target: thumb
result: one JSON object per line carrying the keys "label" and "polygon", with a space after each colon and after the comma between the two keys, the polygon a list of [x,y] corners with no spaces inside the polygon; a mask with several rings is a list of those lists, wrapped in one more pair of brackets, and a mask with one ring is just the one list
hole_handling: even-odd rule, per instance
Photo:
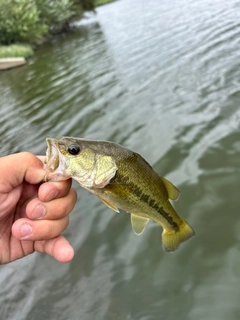
{"label": "thumb", "polygon": [[45,174],[45,170],[43,168],[43,162],[39,158],[32,154],[28,152],[23,152],[19,153],[10,155],[0,158],[0,166],[1,170],[0,181],[2,186],[2,182],[5,187],[5,192],[7,188],[10,190],[21,184],[24,180],[31,184],[36,184],[40,183],[43,179]]}

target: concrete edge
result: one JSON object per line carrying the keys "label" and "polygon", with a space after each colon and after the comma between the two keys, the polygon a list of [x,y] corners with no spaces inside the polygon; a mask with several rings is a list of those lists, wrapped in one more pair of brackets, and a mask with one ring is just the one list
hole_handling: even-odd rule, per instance
{"label": "concrete edge", "polygon": [[0,58],[0,70],[5,70],[15,67],[23,65],[27,62],[26,61],[24,57],[17,57],[15,58]]}

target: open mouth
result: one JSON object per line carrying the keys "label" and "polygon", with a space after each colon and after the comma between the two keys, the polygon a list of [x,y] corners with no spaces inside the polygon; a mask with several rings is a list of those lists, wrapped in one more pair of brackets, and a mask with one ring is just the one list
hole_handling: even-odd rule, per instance
{"label": "open mouth", "polygon": [[56,170],[58,168],[59,164],[59,152],[57,148],[55,142],[54,144],[54,139],[48,138],[46,140],[48,149],[47,147],[46,162],[46,170],[52,172]]}
{"label": "open mouth", "polygon": [[66,169],[65,165],[66,161],[65,157],[61,152],[59,149],[58,143],[57,139],[48,138],[46,139],[47,147],[46,158],[45,171],[46,169],[45,181],[62,181],[70,178],[71,177],[65,173]]}

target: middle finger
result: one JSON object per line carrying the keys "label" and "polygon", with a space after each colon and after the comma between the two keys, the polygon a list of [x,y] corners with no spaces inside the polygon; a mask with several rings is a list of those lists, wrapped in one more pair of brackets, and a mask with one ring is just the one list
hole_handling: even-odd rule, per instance
{"label": "middle finger", "polygon": [[27,205],[26,208],[26,213],[27,217],[34,220],[38,219],[42,219],[53,220],[60,219],[68,215],[72,210],[76,202],[77,197],[76,192],[72,187],[66,197],[60,198],[55,199],[48,202],[42,202],[37,198],[32,199]]}

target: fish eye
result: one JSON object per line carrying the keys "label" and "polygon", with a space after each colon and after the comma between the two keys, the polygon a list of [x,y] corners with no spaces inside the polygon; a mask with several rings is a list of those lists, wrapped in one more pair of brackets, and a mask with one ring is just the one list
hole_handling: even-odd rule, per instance
{"label": "fish eye", "polygon": [[74,155],[75,155],[79,154],[80,150],[80,147],[77,145],[72,145],[68,147],[68,150],[69,154]]}

